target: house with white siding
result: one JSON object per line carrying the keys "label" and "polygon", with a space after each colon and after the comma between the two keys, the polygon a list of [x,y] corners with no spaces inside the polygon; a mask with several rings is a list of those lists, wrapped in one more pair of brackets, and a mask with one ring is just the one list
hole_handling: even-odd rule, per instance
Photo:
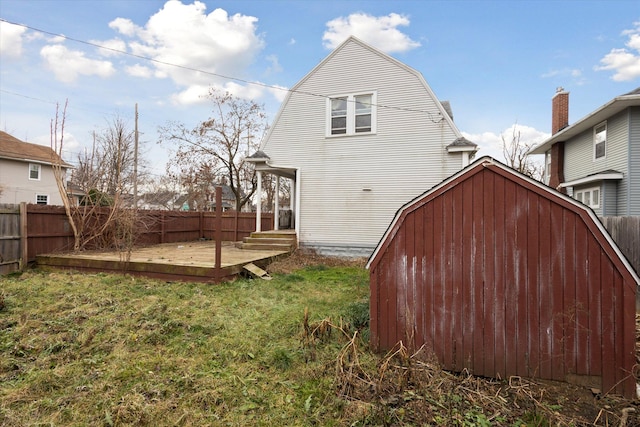
{"label": "house with white siding", "polygon": [[545,154],[545,183],[564,192],[593,209],[598,216],[640,216],[640,88],[615,98],[569,126],[569,93],[559,87],[552,101],[552,136],[531,150],[529,154]]}
{"label": "house with white siding", "polygon": [[[277,175],[276,187],[282,178],[291,180],[290,208],[300,247],[313,249],[322,254],[338,256],[370,256],[398,208],[404,203],[468,165],[477,150],[477,145],[464,139],[454,123],[448,103],[438,100],[421,73],[358,39],[351,36],[291,88],[258,152],[249,157],[256,167],[259,183],[264,173]],[[276,203],[276,227],[280,208]],[[260,214],[259,208],[257,226],[259,232]]]}
{"label": "house with white siding", "polygon": [[56,152],[49,147],[22,141],[3,131],[0,131],[0,204],[18,204],[24,202],[29,204],[62,205],[62,199],[55,179],[53,165],[60,165],[64,171],[73,166],[62,160]]}

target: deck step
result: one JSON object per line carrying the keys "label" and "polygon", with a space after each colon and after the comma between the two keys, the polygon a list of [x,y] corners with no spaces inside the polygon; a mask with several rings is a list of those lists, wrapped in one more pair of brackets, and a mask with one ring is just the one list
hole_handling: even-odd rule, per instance
{"label": "deck step", "polygon": [[296,248],[297,239],[295,231],[282,230],[280,231],[252,232],[249,237],[244,238],[242,242],[238,242],[236,246],[241,249],[252,250],[271,250],[291,252]]}

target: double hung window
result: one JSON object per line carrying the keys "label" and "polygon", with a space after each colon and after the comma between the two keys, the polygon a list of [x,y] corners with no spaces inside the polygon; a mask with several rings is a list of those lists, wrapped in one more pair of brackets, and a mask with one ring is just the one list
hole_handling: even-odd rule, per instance
{"label": "double hung window", "polygon": [[604,122],[594,127],[594,158],[595,160],[607,157],[606,156],[607,134],[607,124],[608,123]]}
{"label": "double hung window", "polygon": [[375,93],[365,93],[333,97],[328,99],[328,109],[329,113],[327,131],[327,136],[338,135],[350,135],[366,133],[375,133],[375,121],[376,117],[375,104]]}
{"label": "double hung window", "polygon": [[40,164],[30,163],[29,166],[29,179],[32,180],[40,180],[40,176],[41,168]]}

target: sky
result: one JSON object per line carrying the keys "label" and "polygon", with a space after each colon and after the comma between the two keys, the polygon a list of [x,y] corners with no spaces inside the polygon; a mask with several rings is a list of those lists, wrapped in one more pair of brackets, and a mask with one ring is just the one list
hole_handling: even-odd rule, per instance
{"label": "sky", "polygon": [[480,146],[479,155],[491,155],[501,160],[500,144],[503,137],[510,142],[515,128],[523,142],[540,143],[551,135],[551,99],[559,86],[570,92],[569,121],[575,122],[607,102],[640,86],[640,4],[637,0],[577,1],[395,0],[391,1],[277,0],[194,1],[190,0],[0,0],[0,129],[24,141],[50,146],[51,122],[67,101],[63,158],[74,165],[78,154],[92,146],[92,133],[104,130],[116,117],[124,120],[133,130],[136,104],[142,151],[152,174],[162,176],[172,147],[158,144],[159,128],[175,121],[191,128],[210,117],[211,105],[203,96],[212,86],[262,104],[271,122],[287,92],[349,35],[354,35],[420,72],[440,101],[450,101],[456,125],[463,135]]}

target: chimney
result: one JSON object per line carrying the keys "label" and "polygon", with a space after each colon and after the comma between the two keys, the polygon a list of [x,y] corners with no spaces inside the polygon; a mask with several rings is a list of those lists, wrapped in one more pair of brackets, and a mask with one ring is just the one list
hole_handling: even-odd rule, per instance
{"label": "chimney", "polygon": [[[557,87],[556,93],[552,99],[552,135],[569,126],[568,119],[568,110],[569,92],[567,92],[561,87]],[[550,175],[548,185],[564,193],[564,189],[558,186],[564,182],[564,142],[560,141],[553,144],[548,155],[550,155]]]}
{"label": "chimney", "polygon": [[552,135],[555,134],[569,125],[569,92],[567,92],[561,87],[557,87],[556,93],[552,99]]}

